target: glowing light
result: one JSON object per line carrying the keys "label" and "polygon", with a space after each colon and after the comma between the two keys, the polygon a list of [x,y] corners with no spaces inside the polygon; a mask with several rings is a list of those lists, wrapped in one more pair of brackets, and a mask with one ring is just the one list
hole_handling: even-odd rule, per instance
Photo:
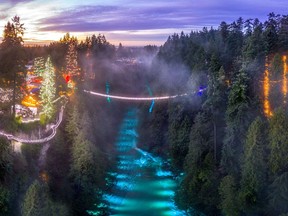
{"label": "glowing light", "polygon": [[166,100],[175,98],[180,97],[187,96],[188,94],[188,93],[176,95],[168,96],[150,97],[128,97],[116,95],[110,95],[104,94],[97,92],[90,91],[84,90],[84,92],[94,95],[107,98],[111,98],[120,100],[137,101],[144,101],[161,100]]}
{"label": "glowing light", "polygon": [[161,190],[163,191],[158,191],[157,194],[161,196],[165,196],[172,197],[176,194],[175,193],[173,190]]}
{"label": "glowing light", "polygon": [[61,109],[59,113],[58,120],[55,124],[51,126],[52,133],[48,136],[44,138],[38,139],[23,139],[15,136],[11,134],[6,133],[2,131],[0,131],[0,135],[3,136],[4,136],[9,140],[13,140],[18,142],[30,144],[45,143],[49,141],[54,138],[57,132],[57,129],[61,123],[63,119],[63,115],[66,103],[69,101],[67,99],[64,104],[64,105],[61,106]]}
{"label": "glowing light", "polygon": [[[174,196],[174,191],[177,185],[171,172],[163,170],[161,166],[163,163],[161,158],[155,157],[152,154],[137,147],[137,113],[134,109],[132,112],[128,112],[124,119],[119,131],[119,136],[116,143],[117,149],[126,149],[117,157],[118,161],[118,174],[114,172],[109,174],[114,177],[114,181],[115,188],[112,189],[113,194],[103,194],[103,199],[110,211],[110,215],[141,215],[145,212],[145,215],[175,215],[179,216],[187,214],[178,210],[173,200]],[[89,211],[89,215],[98,215],[99,209],[93,211]]]}
{"label": "glowing light", "polygon": [[31,119],[22,119],[22,123],[30,123],[40,121],[40,118],[35,118]]}
{"label": "glowing light", "polygon": [[45,64],[45,69],[42,76],[43,78],[42,86],[41,87],[40,92],[40,96],[41,100],[42,110],[46,117],[51,118],[54,112],[55,106],[54,108],[53,100],[55,97],[56,90],[55,83],[55,70],[54,68],[50,57],[49,56]]}
{"label": "glowing light", "polygon": [[132,191],[133,189],[133,184],[132,184],[127,181],[117,181],[116,185],[119,189],[127,191]]}
{"label": "glowing light", "polygon": [[111,98],[109,97],[110,87],[109,83],[107,81],[106,84],[106,94],[108,95],[107,100],[110,104],[111,101]]}
{"label": "glowing light", "polygon": [[287,85],[287,78],[288,74],[287,65],[287,56],[284,55],[282,58],[283,62],[283,83],[282,90],[284,99],[284,103],[288,102],[286,100],[288,88]]}
{"label": "glowing light", "polygon": [[162,177],[166,177],[173,176],[171,171],[166,171],[158,170],[156,173],[157,176]]}
{"label": "glowing light", "polygon": [[39,176],[42,180],[43,181],[47,183],[49,180],[49,176],[47,172],[46,171],[42,171]]}
{"label": "glowing light", "polygon": [[149,113],[152,113],[155,102],[155,100],[152,100],[149,110]]}
{"label": "glowing light", "polygon": [[64,75],[65,77],[65,81],[67,84],[70,80],[70,75]]}
{"label": "glowing light", "polygon": [[264,112],[267,117],[271,117],[273,114],[271,109],[270,100],[269,102],[270,85],[270,80],[268,60],[266,58],[265,66],[264,79],[263,84],[263,88],[264,104]]}
{"label": "glowing light", "polygon": [[[152,100],[149,110],[149,113],[152,113],[155,102],[155,100]],[[151,88],[147,85],[147,88],[150,96],[153,96]]]}
{"label": "glowing light", "polygon": [[125,174],[119,174],[115,176],[117,177],[115,178],[120,179],[129,179],[129,176]]}
{"label": "glowing light", "polygon": [[134,149],[146,157],[150,158],[152,161],[157,162],[159,162],[156,160],[158,159],[154,157],[149,153],[145,151],[142,151],[144,150],[137,148],[139,147],[135,147]]}
{"label": "glowing light", "polygon": [[32,95],[27,95],[29,96],[25,96],[23,100],[21,102],[22,105],[29,107],[37,107],[39,106],[39,102],[35,99],[34,99]]}
{"label": "glowing light", "polygon": [[207,87],[200,86],[199,90],[198,91],[198,95],[201,96],[202,96],[204,91],[205,91]]}

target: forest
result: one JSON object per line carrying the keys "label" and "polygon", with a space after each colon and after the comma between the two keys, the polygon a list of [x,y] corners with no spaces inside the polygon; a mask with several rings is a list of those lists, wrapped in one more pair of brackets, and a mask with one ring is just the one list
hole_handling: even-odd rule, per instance
{"label": "forest", "polygon": [[[0,215],[48,215],[92,215],[90,210],[96,209],[99,215],[110,215],[109,210],[101,205],[103,192],[111,188],[115,179],[109,173],[116,169],[117,155],[114,144],[121,120],[129,104],[104,100],[96,100],[82,91],[86,89],[96,89],[107,84],[108,79],[112,90],[130,94],[143,94],[147,82],[155,94],[159,95],[195,92],[199,86],[205,90],[197,94],[157,103],[147,118],[148,103],[134,105],[140,110],[139,141],[141,148],[168,161],[175,179],[180,179],[174,198],[177,206],[189,215],[225,215],[229,216],[248,215],[288,216],[288,114],[287,110],[288,76],[288,16],[271,13],[263,24],[257,18],[245,20],[241,18],[231,23],[221,22],[217,29],[204,27],[201,31],[193,31],[189,34],[173,33],[161,47],[150,45],[142,48],[133,48],[111,45],[103,35],[93,35],[81,41],[68,33],[58,41],[46,46],[25,46],[22,39],[25,29],[19,17],[15,17],[5,27],[0,48],[0,87],[12,89],[10,103],[0,103],[0,131],[4,130],[19,134],[40,131],[44,133],[46,124],[53,122],[57,117],[55,112],[51,118],[39,123],[21,124],[19,118],[15,117],[15,104],[21,100],[21,91],[26,73],[25,68],[29,61],[38,57],[50,58],[55,68],[56,94],[68,90],[62,77],[67,65],[67,53],[71,44],[76,48],[79,73],[74,79],[77,86],[66,106],[63,122],[57,130],[57,135],[49,143],[45,162],[41,161],[42,144],[31,145],[21,144],[21,153],[14,151],[10,141],[0,136]],[[141,64],[129,66],[119,63],[111,64],[120,60],[135,57],[146,59]],[[129,72],[129,76],[122,75]]]}

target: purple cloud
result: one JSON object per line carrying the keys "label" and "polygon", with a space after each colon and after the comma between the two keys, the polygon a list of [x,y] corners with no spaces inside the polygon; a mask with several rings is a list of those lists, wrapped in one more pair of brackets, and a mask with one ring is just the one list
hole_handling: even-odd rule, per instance
{"label": "purple cloud", "polygon": [[30,2],[35,0],[8,0],[7,2],[11,4],[11,5],[15,5],[19,3],[25,3]]}
{"label": "purple cloud", "polygon": [[[98,5],[73,8],[69,10],[64,10],[54,17],[41,20],[41,26],[40,30],[45,31],[81,32],[98,31],[127,30],[131,31],[136,30],[146,30],[174,28],[182,29],[194,27],[214,26],[215,27],[219,25],[221,21],[232,22],[241,16],[245,19],[259,17],[263,22],[269,12],[281,13],[284,14],[285,10],[283,7],[284,1],[280,4],[274,1],[264,0],[260,3],[248,0],[239,0],[233,1],[225,0],[216,2],[211,0],[203,2],[193,2],[186,0],[181,0],[177,2],[163,2],[161,8],[158,3],[153,8],[152,4],[137,7],[137,3],[131,6],[104,6]],[[269,5],[264,3],[269,1]]]}

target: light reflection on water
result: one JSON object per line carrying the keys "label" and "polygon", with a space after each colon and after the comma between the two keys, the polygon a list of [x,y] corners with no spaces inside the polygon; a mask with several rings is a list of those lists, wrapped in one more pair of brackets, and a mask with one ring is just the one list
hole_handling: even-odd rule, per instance
{"label": "light reflection on water", "polygon": [[[138,122],[136,110],[129,111],[124,119],[119,132],[119,136],[116,143],[116,146],[119,153],[118,169],[118,173],[111,173],[115,178],[115,182],[112,191],[108,194],[104,194],[103,198],[107,203],[111,215],[116,216],[139,216],[143,215],[148,216],[171,216],[175,215],[179,216],[186,215],[185,212],[178,210],[173,200],[175,190],[177,186],[170,171],[163,170],[163,161],[159,158],[155,157],[149,153],[137,148],[137,141],[138,137],[137,130]],[[88,211],[89,214],[94,215],[102,215],[92,211]]]}

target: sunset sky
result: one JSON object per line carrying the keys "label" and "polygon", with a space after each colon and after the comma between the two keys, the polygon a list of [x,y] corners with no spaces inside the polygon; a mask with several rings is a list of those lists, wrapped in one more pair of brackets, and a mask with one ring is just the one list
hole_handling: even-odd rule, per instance
{"label": "sunset sky", "polygon": [[232,22],[241,16],[245,19],[258,17],[262,22],[266,19],[269,12],[286,15],[288,10],[288,0],[176,0],[104,0],[41,0],[0,0],[0,31],[3,32],[4,25],[15,15],[20,16],[21,20],[25,25],[26,29],[24,37],[26,44],[31,43],[48,43],[54,40],[59,40],[67,31],[81,39],[88,35],[97,34],[101,33],[105,35],[108,41],[116,45],[120,42],[126,46],[144,45],[151,44],[160,45],[164,43],[169,35],[183,31],[188,34],[191,30],[198,30],[203,28],[204,26],[217,28],[221,21]]}

